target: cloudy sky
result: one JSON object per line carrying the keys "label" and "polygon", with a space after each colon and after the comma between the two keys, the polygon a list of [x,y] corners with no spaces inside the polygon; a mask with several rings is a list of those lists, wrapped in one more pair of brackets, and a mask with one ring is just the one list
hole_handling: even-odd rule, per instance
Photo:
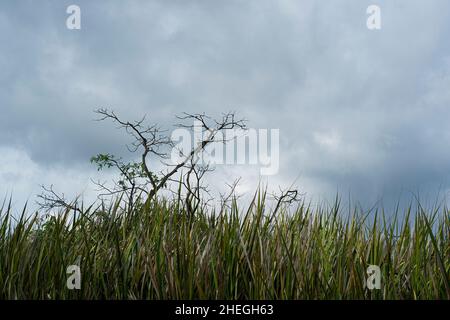
{"label": "cloudy sky", "polygon": [[[88,179],[98,174],[88,159],[99,151],[125,155],[127,138],[111,124],[94,122],[93,110],[98,107],[110,107],[128,119],[136,119],[147,113],[148,120],[170,128],[177,114],[184,112],[204,112],[214,115],[231,109],[247,119],[251,128],[280,128],[280,169],[278,174],[267,178],[271,186],[287,186],[294,182],[312,198],[327,198],[339,191],[367,205],[381,199],[394,199],[413,191],[433,195],[437,189],[445,194],[450,188],[450,2],[446,0],[409,1],[361,1],[266,0],[224,1],[30,1],[1,1],[0,15],[0,195],[13,195],[16,204],[33,201],[40,184],[50,185],[70,195],[81,193],[88,198],[94,194]],[[258,167],[226,166],[216,171],[213,183],[219,189],[238,176],[242,176],[240,192],[255,190],[260,179]],[[76,3],[81,9],[81,30],[66,29],[66,7]],[[374,3],[381,8],[381,30],[368,30],[366,8]]]}

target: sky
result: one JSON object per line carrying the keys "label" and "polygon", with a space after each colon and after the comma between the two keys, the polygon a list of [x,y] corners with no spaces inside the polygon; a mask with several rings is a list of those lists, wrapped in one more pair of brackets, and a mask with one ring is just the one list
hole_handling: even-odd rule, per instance
{"label": "sky", "polygon": [[[225,111],[236,111],[237,115],[247,119],[250,129],[279,129],[279,172],[264,178],[256,166],[230,165],[217,168],[210,180],[212,187],[220,190],[240,176],[239,193],[253,192],[261,181],[275,189],[288,187],[293,183],[312,199],[331,199],[338,192],[368,206],[378,201],[390,203],[413,193],[433,197],[439,192],[445,197],[450,189],[450,2],[445,0],[411,1],[352,0],[334,1],[293,0],[193,1],[31,1],[20,0],[0,2],[0,196],[11,196],[18,207],[28,201],[33,203],[42,183],[72,197],[79,194],[88,200],[96,197],[90,178],[100,176],[89,160],[92,155],[102,152],[126,156],[128,137],[111,124],[96,122],[93,110],[100,107],[109,107],[127,119],[139,119],[146,113],[148,121],[173,130],[177,114],[203,112],[215,116]],[[66,27],[67,7],[74,4],[81,8],[81,30],[71,30]],[[368,5],[378,5],[381,10],[381,30],[369,30],[366,25]],[[100,177],[108,180],[113,173],[107,172]]]}

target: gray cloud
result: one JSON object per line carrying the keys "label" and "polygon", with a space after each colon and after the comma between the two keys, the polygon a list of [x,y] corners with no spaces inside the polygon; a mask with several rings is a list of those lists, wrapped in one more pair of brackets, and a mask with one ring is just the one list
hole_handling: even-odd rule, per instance
{"label": "gray cloud", "polygon": [[[98,152],[123,153],[127,139],[111,125],[94,122],[92,109],[106,105],[133,119],[145,114],[153,121],[170,127],[177,113],[202,111],[216,115],[223,110],[236,110],[256,128],[281,128],[281,166],[279,175],[269,179],[283,185],[300,175],[299,184],[311,194],[329,195],[338,190],[351,191],[356,198],[369,202],[382,196],[396,196],[403,190],[448,188],[450,167],[449,94],[450,77],[449,22],[450,3],[446,1],[376,1],[382,8],[382,29],[376,32],[367,30],[365,9],[373,1],[325,1],[279,1],[128,1],[75,1],[82,9],[82,31],[70,31],[65,28],[66,8],[72,1],[9,2],[0,4],[0,145],[3,151],[16,155],[23,151],[38,173],[78,170],[83,177],[90,173],[89,157]],[[0,181],[8,191],[27,180],[13,178],[18,169],[13,156],[5,156]],[[243,170],[225,167],[222,171],[243,175],[247,184],[256,186],[258,177]]]}

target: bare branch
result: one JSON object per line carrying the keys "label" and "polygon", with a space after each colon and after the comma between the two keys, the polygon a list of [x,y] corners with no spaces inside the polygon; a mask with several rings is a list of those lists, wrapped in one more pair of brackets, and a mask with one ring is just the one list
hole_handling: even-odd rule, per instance
{"label": "bare branch", "polygon": [[43,190],[41,194],[37,196],[39,200],[35,202],[39,207],[39,208],[48,212],[54,209],[67,209],[79,212],[81,212],[80,208],[76,206],[77,200],[76,200],[71,203],[66,200],[64,194],[58,195],[54,190],[52,184],[50,187],[46,187],[43,185],[41,185],[41,189]]}

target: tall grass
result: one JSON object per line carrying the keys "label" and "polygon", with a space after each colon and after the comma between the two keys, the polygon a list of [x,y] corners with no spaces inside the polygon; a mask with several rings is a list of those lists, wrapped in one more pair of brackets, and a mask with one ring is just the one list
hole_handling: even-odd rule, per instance
{"label": "tall grass", "polygon": [[[450,247],[450,218],[448,209],[427,212],[419,206],[409,208],[403,213],[375,212],[371,219],[357,210],[345,216],[341,211],[337,200],[333,206],[311,207],[304,203],[292,208],[283,207],[274,215],[268,207],[264,192],[258,192],[249,208],[239,208],[236,200],[223,212],[201,212],[188,216],[181,201],[160,199],[152,202],[150,207],[137,209],[133,212],[121,209],[117,203],[109,207],[82,209],[83,213],[68,210],[43,218],[38,214],[28,216],[25,208],[21,217],[14,219],[10,204],[0,209],[0,298],[5,299],[449,299]],[[66,289],[66,268],[73,263],[81,267],[82,284],[80,290]],[[367,265],[378,265],[381,269],[381,290],[370,290],[365,287]]]}

